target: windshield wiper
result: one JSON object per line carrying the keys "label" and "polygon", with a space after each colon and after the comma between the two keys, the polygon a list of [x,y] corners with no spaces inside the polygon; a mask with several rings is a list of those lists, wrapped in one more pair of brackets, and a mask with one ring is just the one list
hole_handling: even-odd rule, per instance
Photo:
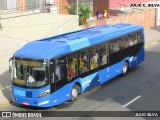
{"label": "windshield wiper", "polygon": [[20,76],[22,76],[21,72],[17,69],[18,72]]}

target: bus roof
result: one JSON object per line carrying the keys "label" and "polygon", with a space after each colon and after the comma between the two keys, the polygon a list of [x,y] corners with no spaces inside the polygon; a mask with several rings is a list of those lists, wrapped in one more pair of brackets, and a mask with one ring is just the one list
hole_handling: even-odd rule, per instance
{"label": "bus roof", "polygon": [[19,57],[25,58],[44,59],[49,59],[54,58],[58,56],[72,52],[89,46],[94,45],[107,40],[110,40],[117,37],[133,32],[139,30],[143,30],[143,28],[144,27],[132,24],[131,24],[117,23],[119,24],[112,25],[108,25],[108,24],[100,26],[93,27],[86,29],[69,33],[64,34],[47,38],[42,39],[30,42],[24,46],[16,52],[15,52],[14,56]]}

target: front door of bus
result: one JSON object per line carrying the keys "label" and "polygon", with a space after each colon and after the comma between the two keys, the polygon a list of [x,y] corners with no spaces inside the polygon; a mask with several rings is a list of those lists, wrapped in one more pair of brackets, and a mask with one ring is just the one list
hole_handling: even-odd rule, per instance
{"label": "front door of bus", "polygon": [[56,90],[55,87],[55,83],[54,79],[55,81],[54,75],[55,77],[54,73],[55,75],[54,70],[54,65],[55,67],[54,62],[54,60],[51,60],[50,63],[50,78],[51,80],[50,81],[51,85],[50,83],[51,87],[50,86],[51,93],[55,91]]}
{"label": "front door of bus", "polygon": [[[99,72],[100,84],[102,84],[107,81],[109,80],[110,76],[110,72],[109,63],[110,65],[109,56],[110,58],[109,53],[109,44],[107,41],[107,43],[100,46],[100,51],[98,52],[102,53],[102,56],[100,58],[101,63],[100,64],[102,68],[103,69]],[[105,54],[106,55],[103,54],[104,52]]]}
{"label": "front door of bus", "polygon": [[[56,61],[52,60],[52,64],[53,63],[55,64],[51,65],[51,77],[52,75],[51,80],[51,90],[52,92],[59,89],[65,85],[66,83],[66,62],[65,57],[63,57],[59,58],[54,60]],[[53,76],[53,81],[52,79]]]}

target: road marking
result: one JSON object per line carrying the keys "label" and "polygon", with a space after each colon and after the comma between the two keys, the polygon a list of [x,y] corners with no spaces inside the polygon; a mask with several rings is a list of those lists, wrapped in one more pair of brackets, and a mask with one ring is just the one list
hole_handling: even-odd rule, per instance
{"label": "road marking", "polygon": [[121,107],[125,107],[129,105],[139,99],[141,96],[137,96],[137,97],[130,101]]}
{"label": "road marking", "polygon": [[145,44],[145,48],[147,48],[151,46],[152,46],[158,42],[160,42],[160,40],[154,40],[156,41],[149,42]]}

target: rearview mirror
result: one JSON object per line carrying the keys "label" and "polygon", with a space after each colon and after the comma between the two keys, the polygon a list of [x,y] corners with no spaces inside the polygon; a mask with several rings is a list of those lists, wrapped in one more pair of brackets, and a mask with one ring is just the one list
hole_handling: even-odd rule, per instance
{"label": "rearview mirror", "polygon": [[10,58],[9,61],[9,73],[13,72],[12,71],[11,62],[12,64],[12,58]]}

